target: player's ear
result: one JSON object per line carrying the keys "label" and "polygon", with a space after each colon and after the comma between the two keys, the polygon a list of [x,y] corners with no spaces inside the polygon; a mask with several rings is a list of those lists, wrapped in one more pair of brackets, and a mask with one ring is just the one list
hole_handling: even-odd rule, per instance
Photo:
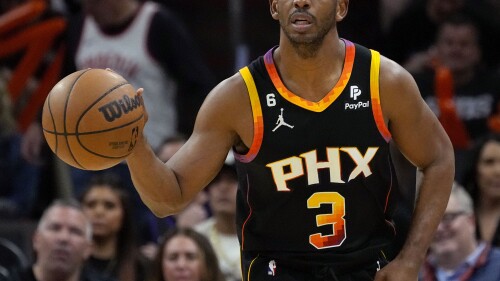
{"label": "player's ear", "polygon": [[278,13],[277,4],[277,0],[269,0],[270,10],[271,15],[273,19],[278,20]]}
{"label": "player's ear", "polygon": [[336,21],[339,22],[343,20],[347,14],[348,10],[349,0],[338,0],[337,5]]}

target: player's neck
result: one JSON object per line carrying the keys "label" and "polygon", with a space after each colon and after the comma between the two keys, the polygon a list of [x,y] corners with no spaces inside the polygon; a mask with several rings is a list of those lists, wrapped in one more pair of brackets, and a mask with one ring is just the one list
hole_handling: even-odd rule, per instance
{"label": "player's neck", "polygon": [[316,102],[322,99],[336,84],[342,72],[345,58],[345,46],[344,42],[338,39],[332,40],[325,38],[325,42],[318,50],[316,56],[305,59],[299,55],[291,44],[283,44],[275,51],[273,56],[275,63],[277,69],[283,82],[289,90],[305,99]]}

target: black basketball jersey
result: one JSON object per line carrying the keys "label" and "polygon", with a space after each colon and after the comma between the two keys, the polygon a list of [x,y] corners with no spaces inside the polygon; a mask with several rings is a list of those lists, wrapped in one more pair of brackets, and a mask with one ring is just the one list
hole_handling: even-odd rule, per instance
{"label": "black basketball jersey", "polygon": [[305,100],[291,92],[281,80],[273,60],[273,49],[240,71],[248,90],[253,113],[254,127],[254,139],[248,153],[235,155],[239,178],[237,223],[240,229],[242,251],[272,252],[300,254],[314,253],[315,257],[333,256],[359,253],[368,248],[378,248],[391,240],[396,232],[390,218],[397,183],[389,152],[389,142],[391,135],[384,122],[379,99],[379,75],[380,53],[345,40],[346,53],[342,74],[333,89],[319,103]]}

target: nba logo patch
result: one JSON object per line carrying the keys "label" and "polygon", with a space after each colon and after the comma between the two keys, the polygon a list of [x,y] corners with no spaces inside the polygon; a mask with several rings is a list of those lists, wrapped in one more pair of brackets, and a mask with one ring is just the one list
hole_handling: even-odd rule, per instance
{"label": "nba logo patch", "polygon": [[275,260],[271,260],[268,265],[268,275],[271,276],[275,276],[276,270],[276,264]]}

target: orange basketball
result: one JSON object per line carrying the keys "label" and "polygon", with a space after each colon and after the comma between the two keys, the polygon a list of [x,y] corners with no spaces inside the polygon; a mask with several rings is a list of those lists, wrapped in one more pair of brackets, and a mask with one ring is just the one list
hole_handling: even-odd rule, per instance
{"label": "orange basketball", "polygon": [[72,166],[85,170],[102,170],[116,165],[131,153],[137,140],[138,134],[142,132],[144,125],[144,110],[142,97],[137,95],[133,86],[128,83],[124,78],[112,71],[101,69],[85,69],[68,75],[56,84],[50,92],[44,103],[42,119],[42,125],[45,138],[53,152],[62,160]]}

